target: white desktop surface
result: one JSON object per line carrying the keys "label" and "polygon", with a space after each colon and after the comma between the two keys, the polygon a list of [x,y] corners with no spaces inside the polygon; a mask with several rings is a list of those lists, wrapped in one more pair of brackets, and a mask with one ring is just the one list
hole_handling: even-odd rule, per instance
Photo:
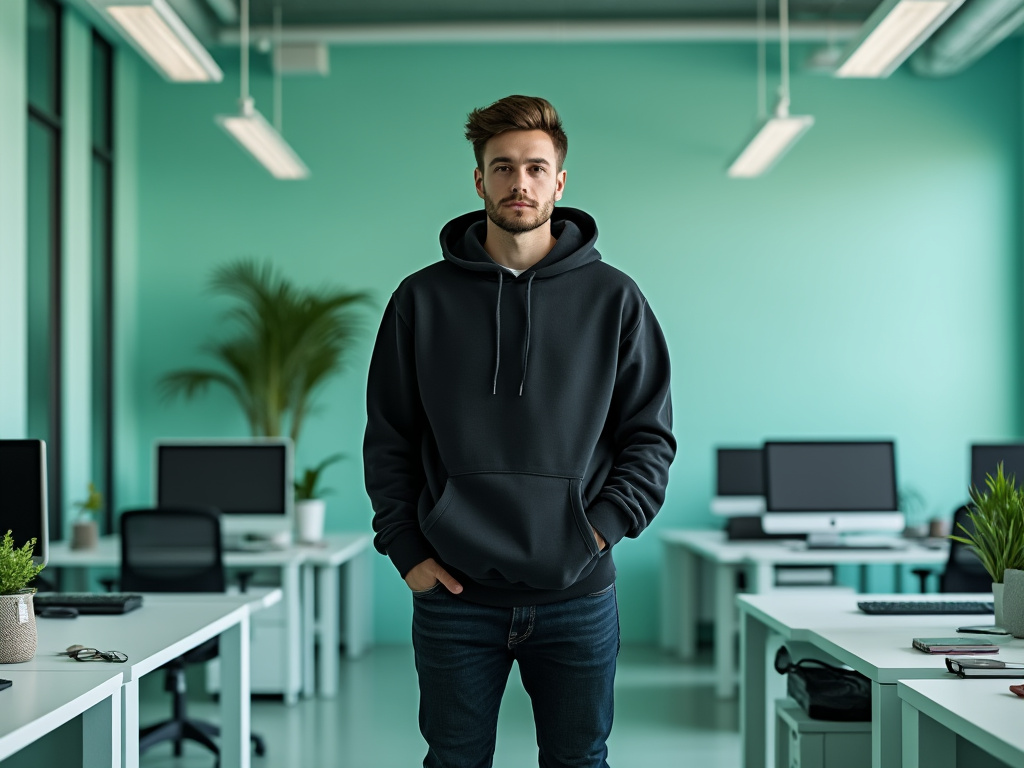
{"label": "white desktop surface", "polygon": [[[127,663],[114,665],[128,683],[150,672],[238,623],[251,612],[250,603],[261,604],[264,597],[251,598],[248,594],[239,595],[194,593],[187,595],[167,595],[148,593],[143,596],[143,607],[121,615],[81,615],[73,619],[51,619],[37,618],[38,650],[33,660],[17,665],[17,669],[52,670],[80,670],[100,662],[83,663],[59,654],[71,645],[77,644],[103,651],[119,650],[128,655]],[[0,671],[7,669],[6,665],[0,665]]]}
{"label": "white desktop surface", "polygon": [[[769,723],[774,699],[785,695],[785,680],[771,667],[775,651],[784,641],[795,658],[809,656],[849,665],[872,680],[872,768],[899,768],[901,761],[901,710],[895,684],[898,679],[955,678],[945,670],[944,655],[929,655],[911,648],[913,637],[953,637],[958,626],[988,624],[993,620],[990,614],[883,616],[863,614],[855,607],[858,600],[984,600],[986,595],[968,594],[918,595],[834,595],[821,602],[789,595],[780,590],[767,595],[740,595],[736,600],[741,616],[741,733],[743,768],[763,768],[772,764],[772,730]],[[964,637],[992,640],[1000,644],[999,658],[1024,662],[1024,641],[1005,637],[970,634]]]}
{"label": "white desktop surface", "polygon": [[[224,551],[225,567],[251,569],[266,568],[280,570],[282,588],[285,594],[286,640],[284,654],[287,658],[284,697],[286,704],[295,704],[300,693],[310,697],[317,690],[326,698],[336,696],[338,671],[337,649],[343,624],[346,655],[353,658],[363,653],[372,643],[372,569],[370,561],[370,535],[359,533],[327,534],[320,544],[292,544],[285,548],[262,551]],[[54,567],[82,571],[95,567],[118,568],[120,561],[120,538],[116,535],[100,537],[97,548],[89,550],[71,550],[67,542],[51,543],[48,563]],[[319,677],[315,671],[315,648],[318,639],[321,647]],[[344,585],[344,601],[339,593],[340,582]]]}
{"label": "white desktop surface", "polygon": [[[281,590],[275,590],[240,594],[214,593],[164,594],[146,593],[141,608],[119,615],[81,615],[73,619],[37,619],[38,638],[37,653],[32,660],[16,665],[0,665],[0,676],[8,669],[56,672],[75,675],[94,672],[98,664],[124,676],[121,691],[121,729],[123,765],[127,768],[137,768],[139,764],[138,738],[139,732],[138,678],[150,672],[213,637],[221,637],[219,654],[224,682],[221,697],[221,765],[225,768],[247,768],[250,764],[249,615],[281,599]],[[73,643],[105,651],[119,650],[129,656],[126,663],[80,662],[59,654]]]}
{"label": "white desktop surface", "polygon": [[1020,679],[954,679],[943,680],[905,680],[898,684],[898,694],[903,703],[904,742],[910,741],[915,749],[907,750],[903,768],[953,768],[957,765],[955,736],[959,735],[1009,765],[1024,765],[1024,700],[1009,691],[1009,685],[1024,682]]}
{"label": "white desktop surface", "polygon": [[117,768],[121,765],[120,738],[120,691],[123,675],[112,665],[75,674],[63,674],[59,672],[22,670],[16,665],[4,665],[0,670],[0,677],[12,680],[13,686],[0,692],[0,762],[78,716],[83,715],[83,768]]}
{"label": "white desktop surface", "polygon": [[790,589],[775,586],[774,579],[776,566],[841,565],[943,565],[948,558],[948,545],[938,549],[923,546],[921,542],[905,539],[897,540],[906,548],[878,550],[853,548],[849,549],[807,550],[797,540],[774,539],[729,541],[724,531],[704,529],[666,529],[659,534],[663,547],[661,598],[661,646],[685,659],[694,658],[696,651],[696,626],[699,614],[701,567],[707,569],[714,585],[714,657],[717,676],[716,693],[721,699],[735,696],[737,660],[735,653],[736,615],[735,611],[736,577],[739,572],[746,574],[747,590],[755,594],[773,593]]}

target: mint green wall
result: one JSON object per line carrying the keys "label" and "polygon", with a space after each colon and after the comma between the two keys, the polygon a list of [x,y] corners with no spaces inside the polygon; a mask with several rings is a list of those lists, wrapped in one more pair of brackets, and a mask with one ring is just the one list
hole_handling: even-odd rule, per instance
{"label": "mint green wall", "polygon": [[[169,85],[143,67],[138,82],[138,313],[136,335],[137,466],[149,467],[152,440],[163,436],[244,435],[245,424],[227,395],[216,391],[193,403],[160,404],[154,383],[168,369],[202,362],[198,347],[217,332],[224,305],[203,291],[212,267],[242,256],[268,257],[302,283],[332,282],[373,291],[377,301],[349,371],[327,389],[298,453],[302,465],[341,449],[349,460],[328,470],[328,484],[343,490],[329,501],[329,529],[369,530],[370,508],[362,490],[360,453],[366,364],[379,313],[402,276],[438,258],[437,231],[448,218],[480,206],[472,188],[472,154],[460,131],[467,111],[514,92],[544,95],[561,110],[570,139],[566,203],[596,216],[603,256],[635,277],[665,328],[674,358],[674,393],[680,449],[664,510],[650,531],[617,549],[624,640],[652,640],[657,636],[658,528],[714,525],[708,509],[714,444],[755,444],[769,436],[896,437],[901,483],[925,494],[928,514],[946,515],[964,494],[968,442],[1018,435],[1018,211],[1020,206],[1021,56],[1015,41],[998,49],[961,77],[924,81],[903,72],[881,82],[846,82],[799,72],[793,78],[794,111],[815,114],[817,125],[768,178],[746,182],[726,180],[723,169],[750,133],[755,105],[754,48],[742,44],[365,46],[333,49],[331,77],[285,80],[285,134],[314,173],[306,183],[275,182],[213,125],[214,114],[235,110],[238,83],[233,51],[217,53],[227,78],[216,86]],[[385,559],[376,559],[376,633],[380,641],[406,641],[410,608],[405,588]],[[257,107],[272,115],[270,77],[259,55],[253,84]],[[148,501],[149,477],[121,496],[125,504]]]}

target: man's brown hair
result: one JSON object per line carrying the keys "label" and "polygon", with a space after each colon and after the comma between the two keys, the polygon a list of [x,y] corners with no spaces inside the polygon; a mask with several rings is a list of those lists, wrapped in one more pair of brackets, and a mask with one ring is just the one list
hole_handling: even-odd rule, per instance
{"label": "man's brown hair", "polygon": [[553,106],[544,98],[519,95],[510,95],[484,108],[474,110],[469,114],[465,129],[466,138],[473,143],[477,166],[482,172],[484,164],[483,158],[484,148],[488,140],[497,135],[512,130],[541,130],[548,134],[554,144],[557,160],[557,170],[561,170],[567,151],[568,142],[559,117]]}

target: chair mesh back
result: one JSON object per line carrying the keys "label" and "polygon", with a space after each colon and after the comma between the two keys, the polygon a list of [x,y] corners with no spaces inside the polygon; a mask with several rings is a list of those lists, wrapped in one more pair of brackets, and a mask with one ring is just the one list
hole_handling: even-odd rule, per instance
{"label": "chair mesh back", "polygon": [[[992,580],[977,555],[968,545],[951,540],[949,556],[945,570],[940,578],[940,591],[945,592],[992,592]],[[968,508],[962,504],[954,513],[952,535],[964,536],[961,526],[973,533],[973,524],[968,516]]]}
{"label": "chair mesh back", "polygon": [[121,518],[122,561],[120,584],[123,591],[171,592],[221,592],[225,590],[220,521],[219,512],[211,509],[147,509],[124,512]]}

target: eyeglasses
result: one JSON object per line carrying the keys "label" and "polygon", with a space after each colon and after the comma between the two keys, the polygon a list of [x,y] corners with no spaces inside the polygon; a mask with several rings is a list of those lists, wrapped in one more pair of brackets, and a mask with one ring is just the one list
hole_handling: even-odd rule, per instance
{"label": "eyeglasses", "polygon": [[92,648],[87,648],[80,645],[72,645],[59,655],[65,655],[79,662],[87,662],[102,661],[114,663],[126,663],[128,656],[121,651],[102,651]]}

